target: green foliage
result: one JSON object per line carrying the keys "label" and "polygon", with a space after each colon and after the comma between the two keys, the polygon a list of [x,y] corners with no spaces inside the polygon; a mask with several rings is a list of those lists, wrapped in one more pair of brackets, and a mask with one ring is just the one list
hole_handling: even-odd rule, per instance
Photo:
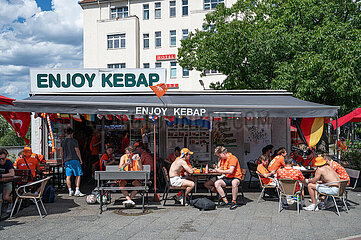
{"label": "green foliage", "polygon": [[[15,131],[9,123],[0,115],[0,146],[24,146],[25,144],[24,140],[22,138],[18,137]],[[30,141],[30,132],[32,131],[28,131],[27,135],[26,133],[26,139],[27,137]]]}
{"label": "green foliage", "polygon": [[325,104],[341,106],[342,113],[346,113],[361,105],[361,21],[360,2],[349,0],[261,0],[257,1],[241,0],[228,9],[223,4],[219,4],[214,12],[207,14],[203,28],[208,30],[197,30],[186,39],[182,40],[178,55],[180,65],[189,69],[195,69],[202,72],[207,69],[217,70],[227,76],[226,80],[221,83],[214,83],[211,87],[217,89],[285,89],[294,93],[296,97],[306,100]]}
{"label": "green foliage", "polygon": [[348,148],[347,149],[347,150],[342,152],[341,155],[341,161],[347,164],[348,166],[349,167],[354,169],[361,170],[361,142],[359,141],[347,141],[346,143]]}

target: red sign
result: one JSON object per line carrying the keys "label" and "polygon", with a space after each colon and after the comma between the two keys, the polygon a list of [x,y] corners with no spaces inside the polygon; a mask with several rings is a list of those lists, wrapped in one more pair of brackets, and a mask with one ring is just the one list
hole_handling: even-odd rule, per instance
{"label": "red sign", "polygon": [[170,60],[174,60],[176,59],[176,55],[174,54],[169,54],[165,55],[156,55],[156,61]]}

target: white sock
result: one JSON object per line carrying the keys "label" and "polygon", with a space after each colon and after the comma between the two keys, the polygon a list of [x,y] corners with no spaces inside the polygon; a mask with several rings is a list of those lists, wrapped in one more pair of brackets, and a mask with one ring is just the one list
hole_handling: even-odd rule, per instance
{"label": "white sock", "polygon": [[80,190],[77,186],[76,188],[76,192],[80,192]]}
{"label": "white sock", "polygon": [[69,193],[73,192],[71,188],[69,188]]}

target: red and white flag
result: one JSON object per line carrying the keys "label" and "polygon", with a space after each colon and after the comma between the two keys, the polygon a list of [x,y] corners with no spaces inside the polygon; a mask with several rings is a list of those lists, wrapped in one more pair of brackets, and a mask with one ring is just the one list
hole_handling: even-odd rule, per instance
{"label": "red and white flag", "polygon": [[28,112],[0,112],[1,114],[14,129],[18,136],[18,137],[22,137],[28,146],[30,142],[29,139],[25,138],[26,133],[27,134],[31,121],[30,113]]}

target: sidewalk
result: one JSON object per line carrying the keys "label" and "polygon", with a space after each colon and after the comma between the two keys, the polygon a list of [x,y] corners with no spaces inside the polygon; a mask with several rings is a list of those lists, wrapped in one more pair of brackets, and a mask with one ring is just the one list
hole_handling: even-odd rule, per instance
{"label": "sidewalk", "polygon": [[[316,212],[308,212],[301,210],[301,214],[297,216],[296,207],[278,213],[278,200],[267,199],[267,201],[261,200],[259,204],[256,202],[260,192],[245,192],[247,203],[232,211],[227,208],[219,208],[213,211],[204,212],[189,206],[170,206],[164,207],[158,203],[157,205],[152,203],[148,206],[152,213],[139,216],[124,216],[115,214],[113,210],[109,209],[99,215],[99,205],[88,205],[85,201],[85,197],[80,198],[70,197],[66,194],[58,195],[55,203],[45,204],[49,215],[43,219],[38,216],[35,206],[32,205],[20,211],[15,218],[0,222],[0,239],[18,238],[27,239],[158,239],[281,239],[338,239],[361,234],[361,206],[350,203],[350,214],[342,211],[339,218],[333,209]],[[361,197],[357,196],[357,192],[350,192],[349,199],[357,204],[361,203]],[[124,213],[132,213],[138,210],[128,210]],[[169,204],[174,203],[170,199]],[[117,195],[113,195],[115,200]]]}

